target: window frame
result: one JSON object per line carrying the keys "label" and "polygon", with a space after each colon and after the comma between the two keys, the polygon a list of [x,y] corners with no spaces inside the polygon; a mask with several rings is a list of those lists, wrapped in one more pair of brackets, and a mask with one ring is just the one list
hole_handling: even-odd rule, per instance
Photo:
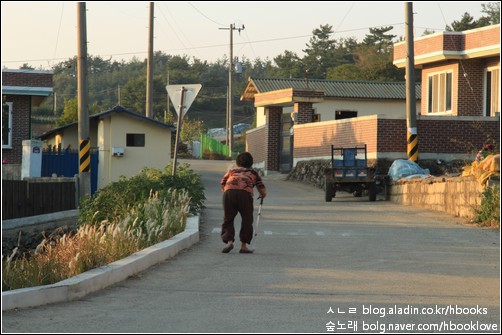
{"label": "window frame", "polygon": [[126,147],[145,147],[146,145],[146,134],[144,133],[126,133]]}
{"label": "window frame", "polygon": [[453,70],[446,70],[439,72],[429,73],[427,77],[427,115],[448,115],[452,114],[453,78]]}
{"label": "window frame", "polygon": [[[485,69],[484,78],[484,116],[490,117],[494,117],[496,112],[500,113],[501,106],[500,95],[500,66],[493,66]],[[493,86],[494,81],[496,85],[495,90]],[[492,107],[496,104],[496,110]],[[496,72],[496,76],[492,75]],[[494,105],[494,99],[496,100]]]}
{"label": "window frame", "polygon": [[[2,105],[2,149],[12,149],[12,112],[13,102],[3,102]],[[3,121],[4,121],[4,114],[3,116],[4,110],[4,106],[8,106],[9,111],[8,120],[8,126],[7,124],[8,130],[8,136],[7,134],[8,139],[8,143],[4,145],[4,127],[5,125]]]}

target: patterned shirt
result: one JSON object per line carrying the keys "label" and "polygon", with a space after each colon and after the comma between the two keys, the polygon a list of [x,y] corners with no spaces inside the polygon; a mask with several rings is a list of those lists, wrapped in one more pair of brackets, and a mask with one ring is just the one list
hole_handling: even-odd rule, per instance
{"label": "patterned shirt", "polygon": [[248,168],[239,167],[228,171],[221,180],[221,188],[223,192],[233,189],[238,190],[244,190],[250,193],[253,198],[253,187],[255,186],[262,197],[266,196],[266,189],[259,174],[255,170]]}

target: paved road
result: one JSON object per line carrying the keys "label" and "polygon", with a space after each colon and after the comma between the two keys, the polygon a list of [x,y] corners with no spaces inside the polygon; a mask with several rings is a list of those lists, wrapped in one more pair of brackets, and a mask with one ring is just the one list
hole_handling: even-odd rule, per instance
{"label": "paved road", "polygon": [[219,238],[219,227],[222,216],[219,180],[229,166],[229,162],[211,161],[189,161],[193,169],[202,173],[207,199],[201,222],[201,241],[181,254],[121,283],[75,302],[55,304],[36,308],[3,312],[1,332],[71,333],[126,332],[157,333],[217,333],[374,332],[391,332],[391,326],[399,328],[399,332],[449,332],[456,330],[475,332],[496,328],[496,334],[500,329],[500,236],[498,231],[468,226],[445,214],[396,205],[385,201],[370,202],[366,199],[340,194],[330,203],[324,202],[324,191],[301,183],[283,180],[281,176],[263,177],[269,193],[263,205],[254,254],[238,254],[238,247],[228,254],[220,253],[224,245]]}

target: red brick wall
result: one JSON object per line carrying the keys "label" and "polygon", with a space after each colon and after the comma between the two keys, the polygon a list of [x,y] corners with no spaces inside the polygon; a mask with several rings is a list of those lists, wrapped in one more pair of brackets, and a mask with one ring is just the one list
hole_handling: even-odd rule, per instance
{"label": "red brick wall", "polygon": [[50,72],[44,73],[46,72],[34,72],[36,73],[28,72],[23,72],[20,70],[15,70],[11,72],[8,70],[2,70],[2,85],[7,86],[17,86],[40,87],[53,87],[53,74]]}
{"label": "red brick wall", "polygon": [[500,25],[489,29],[480,29],[477,31],[471,33],[467,32],[465,35],[465,49],[467,50],[481,48],[485,47],[488,45],[495,45],[500,44]]}
{"label": "red brick wall", "polygon": [[295,98],[313,98],[317,99],[320,98],[324,98],[324,91],[315,90],[307,89],[294,89],[293,94]]}
{"label": "red brick wall", "polygon": [[316,123],[312,123],[308,125],[300,125],[294,127],[294,144],[293,155],[294,159],[304,158],[325,157],[331,154],[331,146],[332,144],[338,147],[345,147],[366,144],[368,152],[375,152],[377,144],[377,117],[364,117],[359,121],[355,122],[349,119]]}
{"label": "red brick wall", "polygon": [[267,126],[263,126],[255,129],[246,133],[246,150],[252,154],[254,163],[261,163],[266,161],[267,154],[266,135],[268,131]]}
{"label": "red brick wall", "polygon": [[6,96],[6,102],[12,102],[12,149],[2,149],[2,159],[7,161],[7,164],[22,164],[22,141],[25,140],[30,139],[30,127],[31,105],[31,96],[20,96],[14,95],[12,96]]}
{"label": "red brick wall", "polygon": [[312,105],[312,103],[308,102],[295,102],[294,105],[294,112],[297,113],[297,119],[295,123],[296,124],[300,124],[311,123],[312,121],[313,116],[314,112]]}
{"label": "red brick wall", "polygon": [[266,123],[268,125],[267,132],[267,137],[268,141],[267,146],[267,159],[265,167],[266,170],[275,171],[279,171],[279,155],[281,124],[281,118],[283,110],[282,107],[268,107],[266,113],[267,118]]}
{"label": "red brick wall", "polygon": [[[476,49],[481,49],[487,46],[492,46],[500,44],[500,26],[483,29],[479,29],[475,31],[466,31],[462,33],[454,32],[450,33],[446,32],[436,36],[430,36],[423,38],[415,38],[414,43],[414,53],[415,57],[439,52],[449,51],[470,52]],[[405,59],[407,46],[405,42],[394,44],[393,57],[394,60]]]}
{"label": "red brick wall", "polygon": [[[317,158],[330,156],[330,144],[341,147],[353,146],[362,144],[366,144],[368,154],[378,152],[379,157],[386,153],[398,153],[405,157],[407,152],[406,137],[406,119],[384,119],[372,116],[354,119],[349,119],[294,126],[294,159]],[[492,118],[479,118],[479,121],[473,120],[450,120],[430,117],[431,118],[418,120],[417,125],[419,153],[446,154],[467,154],[482,147],[489,138],[499,141],[500,135],[500,120]],[[497,142],[497,147],[501,144]]]}
{"label": "red brick wall", "polygon": [[[394,152],[407,153],[407,134],[406,127],[407,121],[404,119],[378,119],[377,124],[377,134],[378,152]],[[420,147],[420,132],[417,128],[418,137],[419,141],[419,149]],[[371,149],[371,146],[366,149]]]}
{"label": "red brick wall", "polygon": [[255,163],[265,162],[264,169],[271,171],[279,171],[279,146],[281,126],[282,107],[270,107],[266,109],[267,124],[260,128],[246,133],[246,150],[252,154]]}
{"label": "red brick wall", "polygon": [[438,120],[418,120],[417,124],[419,152],[438,153],[443,153],[466,154],[474,149],[476,153],[490,138],[496,141],[499,148],[500,130],[500,120],[492,118],[483,118],[483,121],[468,120],[441,120],[439,117]]}
{"label": "red brick wall", "polygon": [[484,104],[483,100],[484,92],[484,83],[483,85],[484,71],[486,62],[482,59],[472,59],[474,60],[462,61],[460,68],[459,66],[458,87],[458,98],[457,115],[462,116],[483,116]]}

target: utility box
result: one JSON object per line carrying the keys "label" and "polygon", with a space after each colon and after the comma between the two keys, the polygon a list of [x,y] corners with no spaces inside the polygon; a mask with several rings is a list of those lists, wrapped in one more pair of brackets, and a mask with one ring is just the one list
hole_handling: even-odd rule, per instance
{"label": "utility box", "polygon": [[22,142],[23,150],[22,154],[22,158],[21,179],[32,177],[41,177],[42,157],[42,152],[43,142],[38,140],[24,140]]}
{"label": "utility box", "polygon": [[120,157],[124,156],[125,150],[123,147],[112,147],[112,156],[119,157]]}

